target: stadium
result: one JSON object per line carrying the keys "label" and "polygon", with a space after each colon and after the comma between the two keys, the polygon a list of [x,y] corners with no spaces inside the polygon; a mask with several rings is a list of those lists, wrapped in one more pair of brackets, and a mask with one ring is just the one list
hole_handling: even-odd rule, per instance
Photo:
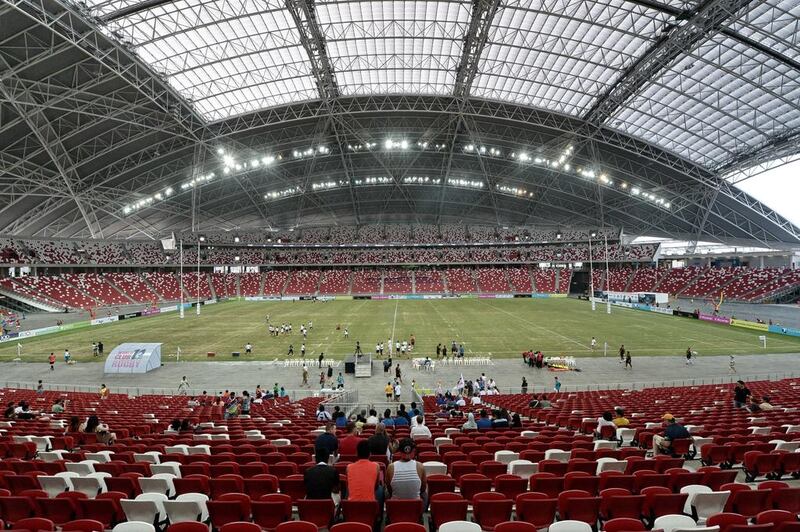
{"label": "stadium", "polygon": [[609,531],[797,532],[800,528],[800,188],[800,57],[798,0],[551,0],[284,0],[1,0],[0,5],[0,352],[0,530],[152,532],[462,532]]}

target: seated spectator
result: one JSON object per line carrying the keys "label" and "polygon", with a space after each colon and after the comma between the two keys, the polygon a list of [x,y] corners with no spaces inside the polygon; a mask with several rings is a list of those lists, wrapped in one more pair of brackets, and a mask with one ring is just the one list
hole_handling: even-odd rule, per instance
{"label": "seated spectator", "polygon": [[470,412],[467,417],[467,421],[462,425],[462,430],[476,430],[478,427],[475,420],[474,414]]}
{"label": "seated spectator", "polygon": [[386,472],[386,482],[387,498],[400,499],[422,499],[425,507],[426,491],[426,476],[423,464],[415,460],[416,450],[414,441],[410,438],[404,438],[400,442],[395,454],[399,459],[388,465]]}
{"label": "seated spectator", "polygon": [[501,409],[501,410],[493,412],[493,418],[491,424],[492,428],[509,428],[509,414],[506,409]]}
{"label": "seated spectator", "polygon": [[520,428],[522,427],[521,418],[519,414],[515,412],[512,416],[511,423],[511,427],[514,428]]}
{"label": "seated spectator", "polygon": [[529,408],[538,408],[542,409],[549,408],[552,406],[546,395],[543,394],[536,399],[532,400],[529,404]]}
{"label": "seated spectator", "polygon": [[51,412],[55,414],[59,414],[64,412],[65,410],[64,399],[57,399],[53,404],[51,407]]}
{"label": "seated spectator", "polygon": [[624,416],[624,412],[623,408],[619,407],[615,407],[614,411],[615,415],[613,422],[616,427],[622,427],[630,425],[630,421]]}
{"label": "seated spectator", "polygon": [[383,417],[381,421],[386,427],[393,426],[391,427],[395,426],[394,418],[392,417],[390,409],[387,408],[384,412]]}
{"label": "seated spectator", "polygon": [[379,422],[376,410],[370,408],[369,412],[369,416],[366,418],[365,423],[369,425],[377,425]]}
{"label": "seated spectator", "polygon": [[360,431],[356,423],[348,422],[346,426],[349,434],[344,438],[343,438],[339,444],[339,451],[340,455],[355,455],[357,446],[362,439],[359,435]]}
{"label": "seated spectator", "polygon": [[179,432],[184,433],[190,432],[194,432],[196,428],[196,426],[192,425],[189,419],[182,419],[180,427]]}
{"label": "seated spectator", "polygon": [[340,489],[340,479],[339,474],[334,467],[329,464],[330,458],[330,454],[327,448],[320,447],[315,450],[315,460],[316,464],[308,469],[304,473],[304,481],[307,499],[330,499],[333,493],[339,493]]}
{"label": "seated spectator", "polygon": [[654,435],[653,440],[653,453],[655,457],[661,452],[666,453],[670,451],[671,441],[675,439],[690,438],[690,434],[687,429],[678,423],[673,415],[668,413],[661,417],[667,424],[663,436],[658,435]]}
{"label": "seated spectator", "polygon": [[325,448],[328,452],[329,456],[335,457],[337,455],[339,444],[336,434],[336,426],[331,422],[327,422],[325,428],[325,432],[319,435],[315,441],[315,451],[320,448]]}
{"label": "seated spectator", "polygon": [[339,406],[335,406],[333,414],[332,413],[333,420],[337,428],[346,428],[348,420],[343,411],[341,411]]}
{"label": "seated spectator", "polygon": [[479,417],[476,423],[478,429],[485,429],[492,428],[492,422],[489,418],[486,410],[481,410]]}
{"label": "seated spectator", "polygon": [[93,433],[97,435],[97,441],[107,445],[112,445],[116,439],[116,434],[110,431],[110,428],[106,425],[100,422],[98,416],[93,415],[88,417],[86,421],[79,427],[79,432],[89,433]]}
{"label": "seated spectator", "polygon": [[602,427],[607,426],[611,427],[616,429],[617,425],[613,421],[613,416],[610,411],[605,411],[597,420],[597,426],[595,431],[595,435],[598,439],[601,437]]}
{"label": "seated spectator", "polygon": [[[330,421],[332,418],[331,414],[325,410],[325,405],[320,403],[316,417],[316,421]],[[261,392],[257,391],[257,395]]]}
{"label": "seated spectator", "polygon": [[3,417],[6,419],[14,419],[16,418],[15,411],[15,404],[12,400],[12,402],[7,403],[6,408],[4,411]]}
{"label": "seated spectator", "polygon": [[424,425],[424,418],[421,414],[415,417],[416,425],[411,429],[410,434],[411,438],[431,438],[432,434],[429,428]]}
{"label": "seated spectator", "polygon": [[370,455],[387,455],[390,442],[388,435],[387,436],[385,425],[382,423],[377,423],[374,434],[367,439],[369,445]]}
{"label": "seated spectator", "polygon": [[14,410],[14,418],[22,420],[30,420],[35,418],[40,413],[37,411],[30,410],[30,407],[27,401],[20,401],[16,408]]}
{"label": "seated spectator", "polygon": [[382,507],[383,501],[383,494],[380,481],[380,467],[378,463],[369,460],[370,454],[369,443],[365,440],[361,440],[357,446],[357,454],[358,460],[354,463],[349,464],[346,469],[348,496],[348,500],[357,501],[377,501],[380,507]]}
{"label": "seated spectator", "polygon": [[481,403],[481,398],[479,393],[474,393],[471,399],[471,405],[480,405]]}
{"label": "seated spectator", "polygon": [[81,425],[80,420],[78,416],[71,416],[68,426],[65,432],[65,436],[71,433],[79,432],[80,426]]}
{"label": "seated spectator", "polygon": [[180,431],[181,421],[176,418],[171,421],[169,428],[165,429],[165,433],[171,433],[178,432]]}

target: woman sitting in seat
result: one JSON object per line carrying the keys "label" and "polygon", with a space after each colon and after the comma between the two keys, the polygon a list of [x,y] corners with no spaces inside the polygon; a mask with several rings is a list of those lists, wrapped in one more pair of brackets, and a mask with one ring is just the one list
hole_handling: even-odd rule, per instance
{"label": "woman sitting in seat", "polygon": [[90,433],[95,433],[97,437],[98,442],[108,445],[112,445],[116,439],[116,434],[110,431],[108,426],[100,422],[99,418],[95,415],[91,415],[79,428],[79,432]]}

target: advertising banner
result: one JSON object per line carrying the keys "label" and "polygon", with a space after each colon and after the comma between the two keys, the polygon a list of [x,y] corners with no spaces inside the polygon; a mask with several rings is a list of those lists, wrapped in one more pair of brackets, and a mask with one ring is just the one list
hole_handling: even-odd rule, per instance
{"label": "advertising banner", "polygon": [[91,325],[98,325],[118,321],[119,317],[117,316],[110,316],[106,317],[93,319],[90,322]]}
{"label": "advertising banner", "polygon": [[800,329],[787,327],[783,327],[778,325],[772,325],[767,327],[770,332],[787,335],[791,336],[800,337]]}
{"label": "advertising banner", "polygon": [[132,313],[128,313],[117,316],[119,320],[136,318],[137,317],[141,317],[143,313],[139,312],[136,312]]}
{"label": "advertising banner", "polygon": [[178,309],[177,305],[171,305],[169,306],[165,306],[160,308],[159,312],[162,313],[177,311]]}
{"label": "advertising banner", "polygon": [[730,319],[723,316],[711,315],[703,313],[699,313],[698,319],[715,323],[730,325]]}
{"label": "advertising banner", "polygon": [[161,311],[162,310],[156,307],[152,307],[154,308],[149,308],[143,309],[141,315],[144,316],[156,315],[160,313]]}
{"label": "advertising banner", "polygon": [[114,348],[109,354],[105,362],[104,373],[109,374],[139,374],[148,372],[161,367],[161,343],[124,343]]}
{"label": "advertising banner", "polygon": [[762,331],[769,331],[769,327],[767,324],[752,322],[746,320],[736,319],[731,319],[730,324],[736,327],[744,328],[753,330]]}

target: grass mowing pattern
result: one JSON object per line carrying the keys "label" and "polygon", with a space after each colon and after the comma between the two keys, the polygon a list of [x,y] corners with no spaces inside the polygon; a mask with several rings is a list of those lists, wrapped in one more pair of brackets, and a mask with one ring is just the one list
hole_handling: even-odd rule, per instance
{"label": "grass mowing pattern", "polygon": [[[609,356],[615,356],[622,342],[634,355],[683,355],[688,345],[702,355],[773,353],[800,353],[800,338],[768,334],[767,350],[762,350],[757,336],[764,333],[687,319],[614,307],[609,316],[601,304],[593,313],[588,302],[566,299],[464,299],[460,300],[415,300],[303,302],[254,302],[236,301],[205,307],[198,318],[192,308],[181,321],[176,312],[147,318],[141,318],[22,340],[24,361],[44,362],[52,350],[61,362],[64,349],[69,348],[73,358],[82,361],[98,360],[91,356],[91,341],[102,340],[107,353],[121,342],[163,342],[162,353],[165,362],[179,345],[184,359],[205,360],[207,351],[217,352],[217,360],[230,360],[231,351],[243,351],[247,341],[254,345],[253,359],[263,360],[284,359],[290,343],[294,344],[295,357],[299,357],[302,340],[300,324],[312,320],[314,325],[306,343],[306,358],[316,358],[322,350],[327,357],[340,358],[353,351],[357,339],[365,352],[373,352],[377,341],[387,342],[394,327],[396,336],[402,339],[414,334],[417,341],[414,356],[435,356],[436,343],[450,345],[452,340],[463,343],[467,354],[511,358],[528,349],[538,349],[549,355],[601,356],[604,340],[609,344]],[[273,323],[293,323],[292,336],[269,337],[264,319],[268,313]],[[8,361],[16,356],[16,341],[0,346],[0,360]],[[349,328],[350,340],[334,328],[338,325]],[[589,346],[592,335],[598,339],[598,351],[592,352]]]}

